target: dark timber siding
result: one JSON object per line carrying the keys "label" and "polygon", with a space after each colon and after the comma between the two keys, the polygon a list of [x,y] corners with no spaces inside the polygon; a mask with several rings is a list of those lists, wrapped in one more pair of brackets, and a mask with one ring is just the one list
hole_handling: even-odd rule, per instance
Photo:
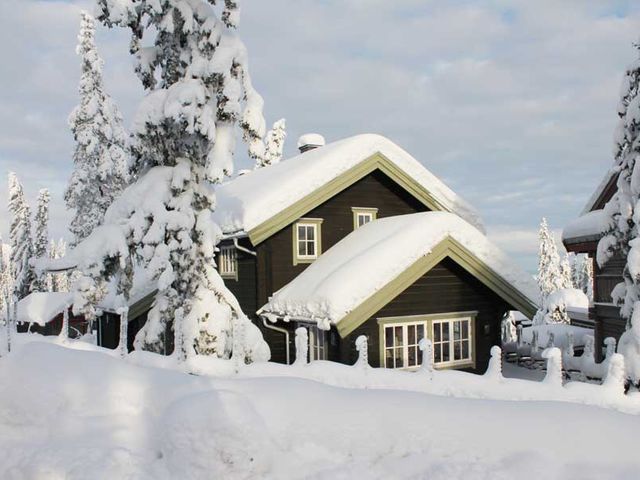
{"label": "dark timber siding", "polygon": [[[425,206],[381,172],[377,171],[363,178],[306,214],[302,218],[323,218],[321,230],[322,251],[326,251],[340,240],[353,231],[353,216],[352,207],[363,207],[378,208],[378,218],[414,213],[428,210]],[[293,228],[292,223],[257,246],[258,256],[258,308],[266,303],[270,295],[291,281],[306,268],[308,264],[293,265]]]}
{"label": "dark timber siding", "polygon": [[[236,249],[237,260],[238,264],[238,279],[226,278],[224,280],[226,286],[234,295],[238,301],[243,311],[250,317],[254,315],[257,310],[261,305],[257,305],[256,262],[256,257],[248,253]],[[240,246],[252,251],[254,250],[248,238],[243,238],[238,241]],[[219,246],[233,245],[233,241],[224,241]],[[219,260],[216,256],[216,263],[219,264]]]}
{"label": "dark timber siding", "polygon": [[485,371],[488,362],[490,349],[493,345],[500,345],[500,323],[509,306],[499,297],[453,261],[447,258],[423,276],[340,342],[341,344],[339,358],[330,359],[350,364],[356,361],[355,340],[359,335],[367,335],[369,342],[369,359],[371,366],[379,367],[379,352],[380,344],[378,318],[400,316],[471,311],[478,311],[475,326],[476,371],[481,373]]}

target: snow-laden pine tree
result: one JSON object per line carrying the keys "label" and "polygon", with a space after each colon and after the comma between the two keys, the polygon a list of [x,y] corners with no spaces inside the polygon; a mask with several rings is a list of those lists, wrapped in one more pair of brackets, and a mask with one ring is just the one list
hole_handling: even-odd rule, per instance
{"label": "snow-laden pine tree", "polygon": [[264,343],[256,327],[243,315],[235,298],[226,288],[215,267],[214,252],[222,234],[211,215],[215,205],[215,186],[233,171],[236,126],[240,127],[253,159],[264,155],[262,100],[251,84],[245,48],[235,31],[240,16],[236,0],[215,3],[203,0],[143,0],[115,3],[110,0],[97,0],[101,19],[106,25],[129,27],[132,32],[131,50],[136,62],[136,71],[147,93],[139,108],[133,123],[133,170],[136,181],[108,208],[104,224],[93,232],[76,250],[77,264],[85,276],[79,280],[79,291],[88,299],[100,291],[105,281],[115,279],[117,293],[127,299],[134,268],[143,268],[157,283],[157,294],[147,322],[136,338],[136,346],[160,350],[167,325],[173,325],[178,360],[207,349],[224,358],[230,355],[233,342],[232,326],[242,322],[247,342],[243,349],[249,358],[265,358]]}
{"label": "snow-laden pine tree", "polygon": [[279,163],[282,158],[284,148],[284,144],[286,136],[286,122],[284,118],[273,123],[272,129],[267,132],[265,139],[265,152],[263,156],[257,159],[256,167],[261,167],[274,164]]}
{"label": "snow-laden pine tree", "polygon": [[77,54],[81,57],[82,69],[79,85],[80,103],[69,116],[69,124],[76,143],[73,156],[74,168],[65,193],[65,200],[68,208],[75,212],[70,225],[74,245],[87,237],[95,227],[101,224],[107,208],[122,191],[129,181],[128,158],[125,132],[122,125],[122,117],[118,109],[105,90],[102,75],[103,62],[97,51],[94,38],[95,30],[95,20],[84,11],[81,16],[81,24],[78,39]]}
{"label": "snow-laden pine tree", "polygon": [[24,194],[23,189],[15,173],[9,172],[9,203],[8,208],[11,216],[10,233],[11,263],[13,271],[12,276],[14,280],[13,291],[18,300],[25,297],[30,293],[35,276],[34,271],[30,264],[33,254],[31,227],[31,211]]}
{"label": "snow-laden pine tree", "polygon": [[[638,236],[638,224],[640,220],[640,209],[638,203],[640,196],[640,166],[637,160],[640,153],[640,96],[638,95],[640,87],[640,57],[627,67],[621,87],[621,93],[617,111],[619,119],[614,136],[614,164],[613,171],[618,173],[617,190],[604,209],[610,220],[611,227],[598,243],[597,262],[601,267],[616,254],[628,259],[623,274],[623,281],[614,288],[612,295],[614,302],[621,307],[621,316],[627,320],[627,329],[631,328],[630,322],[636,302],[640,299],[640,240]],[[636,44],[635,48],[640,54],[640,44]]]}
{"label": "snow-laden pine tree", "polygon": [[536,277],[540,291],[542,303],[544,302],[549,294],[563,287],[560,266],[560,259],[555,241],[549,230],[546,218],[543,218],[540,225],[539,235],[538,268],[538,273]]}
{"label": "snow-laden pine tree", "polygon": [[13,287],[12,274],[9,256],[9,250],[3,241],[2,237],[0,235],[0,320],[4,321],[6,313],[6,300],[13,291]]}
{"label": "snow-laden pine tree", "polygon": [[[69,281],[70,273],[66,271],[48,273],[49,291],[58,292],[68,292],[70,289]],[[66,254],[66,242],[61,237],[57,242],[53,239],[51,239],[49,249],[49,258],[54,259],[58,259],[63,258]]]}
{"label": "snow-laden pine tree", "polygon": [[572,264],[573,278],[573,283],[576,288],[582,290],[591,301],[593,298],[593,266],[592,259],[587,255],[576,255]]}
{"label": "snow-laden pine tree", "polygon": [[574,288],[573,277],[573,272],[570,260],[568,255],[565,255],[560,262],[559,268],[560,276],[560,280],[561,288],[567,289],[570,288]]}
{"label": "snow-laden pine tree", "polygon": [[[33,253],[35,258],[42,258],[47,256],[47,251],[49,239],[49,232],[48,228],[49,218],[49,209],[50,195],[49,190],[45,188],[40,190],[38,196],[34,221],[34,228],[35,232],[33,240]],[[32,291],[43,292],[48,291],[47,279],[48,275],[43,273],[37,276],[34,282]]]}

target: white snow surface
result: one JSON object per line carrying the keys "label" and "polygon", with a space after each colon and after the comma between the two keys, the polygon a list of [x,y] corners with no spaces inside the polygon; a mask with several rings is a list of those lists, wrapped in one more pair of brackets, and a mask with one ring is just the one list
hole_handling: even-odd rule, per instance
{"label": "white snow surface", "polygon": [[532,326],[523,328],[522,333],[522,340],[531,346],[534,331],[538,332],[538,345],[542,348],[546,348],[549,341],[550,334],[553,334],[554,346],[564,350],[568,345],[568,338],[567,336],[570,332],[573,337],[573,347],[582,347],[585,345],[587,336],[593,336],[593,330],[591,329],[568,324],[557,324],[545,324]]}
{"label": "white snow surface", "polygon": [[17,320],[21,323],[36,323],[43,326],[55,317],[73,304],[73,293],[63,292],[34,292],[19,301],[17,309]]}
{"label": "white snow surface", "polygon": [[309,145],[318,146],[324,146],[326,143],[325,139],[322,135],[315,133],[308,133],[300,136],[297,143],[297,147],[300,148]]}
{"label": "white snow surface", "polygon": [[532,277],[518,267],[514,261],[488,240],[483,233],[456,215],[443,212],[426,212],[380,219],[369,223],[351,233],[322,255],[290,283],[275,293],[267,304],[262,308],[264,312],[298,318],[315,319],[337,323],[352,310],[403,272],[419,259],[427,255],[439,244],[449,236],[464,246],[496,273],[517,289],[536,306],[539,298],[538,289]]}
{"label": "white snow surface", "polygon": [[217,206],[214,215],[216,222],[225,233],[248,232],[378,152],[382,154],[422,186],[447,209],[481,229],[482,223],[477,212],[407,152],[385,137],[373,134],[364,134],[344,139],[306,152],[276,164],[262,168],[236,178],[216,188]]}
{"label": "white snow surface", "polygon": [[611,218],[604,210],[594,210],[583,215],[573,220],[567,224],[563,230],[562,235],[563,240],[573,239],[583,237],[600,235],[608,230],[613,226]]}
{"label": "white snow surface", "polygon": [[23,342],[26,335],[18,335],[13,353],[0,359],[0,478],[13,479],[188,479],[319,479],[376,478],[448,480],[459,478],[509,480],[604,478],[615,480],[634,478],[640,465],[636,450],[640,408],[640,396],[636,393],[626,396],[600,386],[572,382],[562,386],[524,380],[491,378],[453,371],[435,371],[431,377],[419,373],[357,368],[323,361],[300,366],[269,364],[243,366],[236,375],[228,362],[203,358],[196,375],[188,375],[175,368],[175,359],[138,351],[121,361],[115,353],[70,340],[62,346],[42,341]]}

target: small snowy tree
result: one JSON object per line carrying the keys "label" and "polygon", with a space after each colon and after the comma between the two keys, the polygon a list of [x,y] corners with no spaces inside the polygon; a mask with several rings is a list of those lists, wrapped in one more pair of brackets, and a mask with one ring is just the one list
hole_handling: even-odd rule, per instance
{"label": "small snowy tree", "polygon": [[565,255],[562,259],[559,266],[561,288],[567,289],[571,288],[575,288],[573,280],[573,273],[570,260],[568,255]]}
{"label": "small snowy tree", "polygon": [[544,301],[550,293],[562,288],[561,274],[560,269],[560,261],[555,241],[552,236],[549,230],[546,218],[543,218],[540,225],[539,236],[538,269],[537,280],[541,294],[541,300]]}
{"label": "small snowy tree", "polygon": [[[621,307],[621,316],[627,320],[626,328],[630,329],[634,306],[640,298],[640,238],[638,238],[638,226],[640,211],[638,204],[640,197],[640,165],[637,161],[640,150],[640,70],[640,59],[636,59],[625,71],[617,113],[619,118],[614,137],[614,164],[613,171],[618,173],[616,192],[604,209],[609,221],[610,228],[600,240],[598,245],[597,260],[601,267],[616,254],[628,259],[623,273],[623,280],[613,291],[614,302]],[[640,44],[635,44],[636,49],[640,54]]]}
{"label": "small snowy tree", "polygon": [[576,288],[582,290],[590,300],[593,300],[593,263],[591,258],[587,255],[574,256],[574,261],[572,265],[573,275],[573,283]]}
{"label": "small snowy tree", "polygon": [[[33,251],[35,258],[42,258],[47,256],[47,250],[49,239],[48,225],[49,221],[49,209],[50,195],[48,189],[41,189],[38,196],[35,216],[34,220],[35,228]],[[44,292],[48,290],[47,279],[47,274],[39,274],[34,282],[33,291]]]}
{"label": "small snowy tree", "polygon": [[[61,272],[52,272],[48,274],[49,291],[56,292],[69,292],[69,273],[65,271]],[[66,253],[66,242],[62,238],[57,242],[51,238],[49,249],[49,259],[58,259],[64,257]]]}
{"label": "small snowy tree", "polygon": [[286,136],[286,122],[284,118],[277,121],[273,124],[272,129],[267,134],[265,138],[265,152],[263,157],[257,159],[256,167],[261,167],[274,164],[279,163],[282,158],[284,148],[284,144]]}
{"label": "small snowy tree", "polygon": [[5,318],[7,310],[7,304],[10,294],[13,290],[13,276],[10,260],[10,255],[8,246],[4,244],[2,237],[0,235],[0,320]]}
{"label": "small snowy tree", "polygon": [[[115,3],[109,0],[98,0],[100,19],[108,26],[123,26],[132,30],[131,52],[135,57],[137,73],[147,93],[139,108],[133,125],[132,170],[136,183],[127,188],[108,210],[103,225],[93,232],[78,248],[84,276],[78,281],[81,308],[89,309],[109,279],[117,277],[117,293],[126,296],[131,284],[131,273],[134,262],[147,269],[158,290],[146,323],[136,337],[135,347],[159,350],[167,327],[173,326],[176,340],[177,358],[182,359],[198,352],[202,329],[208,329],[207,339],[216,338],[215,355],[228,358],[233,348],[233,320],[245,318],[237,302],[215,269],[214,253],[221,236],[220,228],[211,220],[215,204],[215,186],[233,172],[236,126],[240,127],[251,158],[256,159],[263,155],[264,120],[262,116],[262,99],[253,88],[249,74],[246,49],[235,32],[240,17],[237,2],[228,0],[223,3],[200,0],[139,0],[135,2]],[[244,321],[245,338],[256,338],[249,330],[258,328]],[[150,37],[150,45],[142,45]]]}
{"label": "small snowy tree", "polygon": [[15,173],[9,172],[9,211],[11,215],[10,235],[11,263],[13,269],[14,289],[15,294],[18,300],[25,297],[30,293],[35,276],[34,271],[29,262],[33,256],[31,229],[31,210],[25,198],[22,186],[19,182]]}
{"label": "small snowy tree", "polygon": [[94,228],[101,224],[106,210],[128,183],[128,156],[126,148],[126,136],[122,124],[122,116],[110,97],[105,91],[102,75],[102,60],[98,54],[94,40],[95,28],[95,20],[85,11],[81,15],[81,24],[78,40],[77,54],[81,57],[82,69],[79,87],[80,102],[70,115],[69,122],[76,144],[73,156],[74,169],[65,192],[65,200],[68,208],[75,212],[70,225],[70,230],[74,237],[72,244],[76,244],[88,236]]}

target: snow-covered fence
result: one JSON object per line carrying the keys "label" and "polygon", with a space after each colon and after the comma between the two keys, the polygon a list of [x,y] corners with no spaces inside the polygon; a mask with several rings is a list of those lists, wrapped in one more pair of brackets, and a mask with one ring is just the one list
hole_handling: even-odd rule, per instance
{"label": "snow-covered fence", "polygon": [[422,363],[420,368],[421,372],[428,375],[430,378],[432,375],[434,370],[433,363],[433,345],[430,339],[424,338],[419,341],[418,347],[422,353]]}
{"label": "snow-covered fence", "polygon": [[306,365],[308,362],[308,330],[304,327],[298,327],[295,331],[295,346],[296,356],[294,361],[294,365]]}
{"label": "snow-covered fence", "polygon": [[499,380],[503,379],[502,370],[502,349],[497,346],[492,346],[490,353],[491,357],[490,358],[487,370],[484,376],[489,379],[495,380]]}
{"label": "snow-covered fence", "polygon": [[547,359],[547,370],[546,375],[543,381],[544,383],[555,386],[562,386],[562,380],[563,376],[562,371],[562,355],[560,349],[556,347],[543,350],[542,357]]}
{"label": "snow-covered fence", "polygon": [[368,353],[368,341],[366,336],[360,335],[356,340],[355,344],[358,354],[358,358],[356,362],[355,366],[365,369],[369,368]]}

